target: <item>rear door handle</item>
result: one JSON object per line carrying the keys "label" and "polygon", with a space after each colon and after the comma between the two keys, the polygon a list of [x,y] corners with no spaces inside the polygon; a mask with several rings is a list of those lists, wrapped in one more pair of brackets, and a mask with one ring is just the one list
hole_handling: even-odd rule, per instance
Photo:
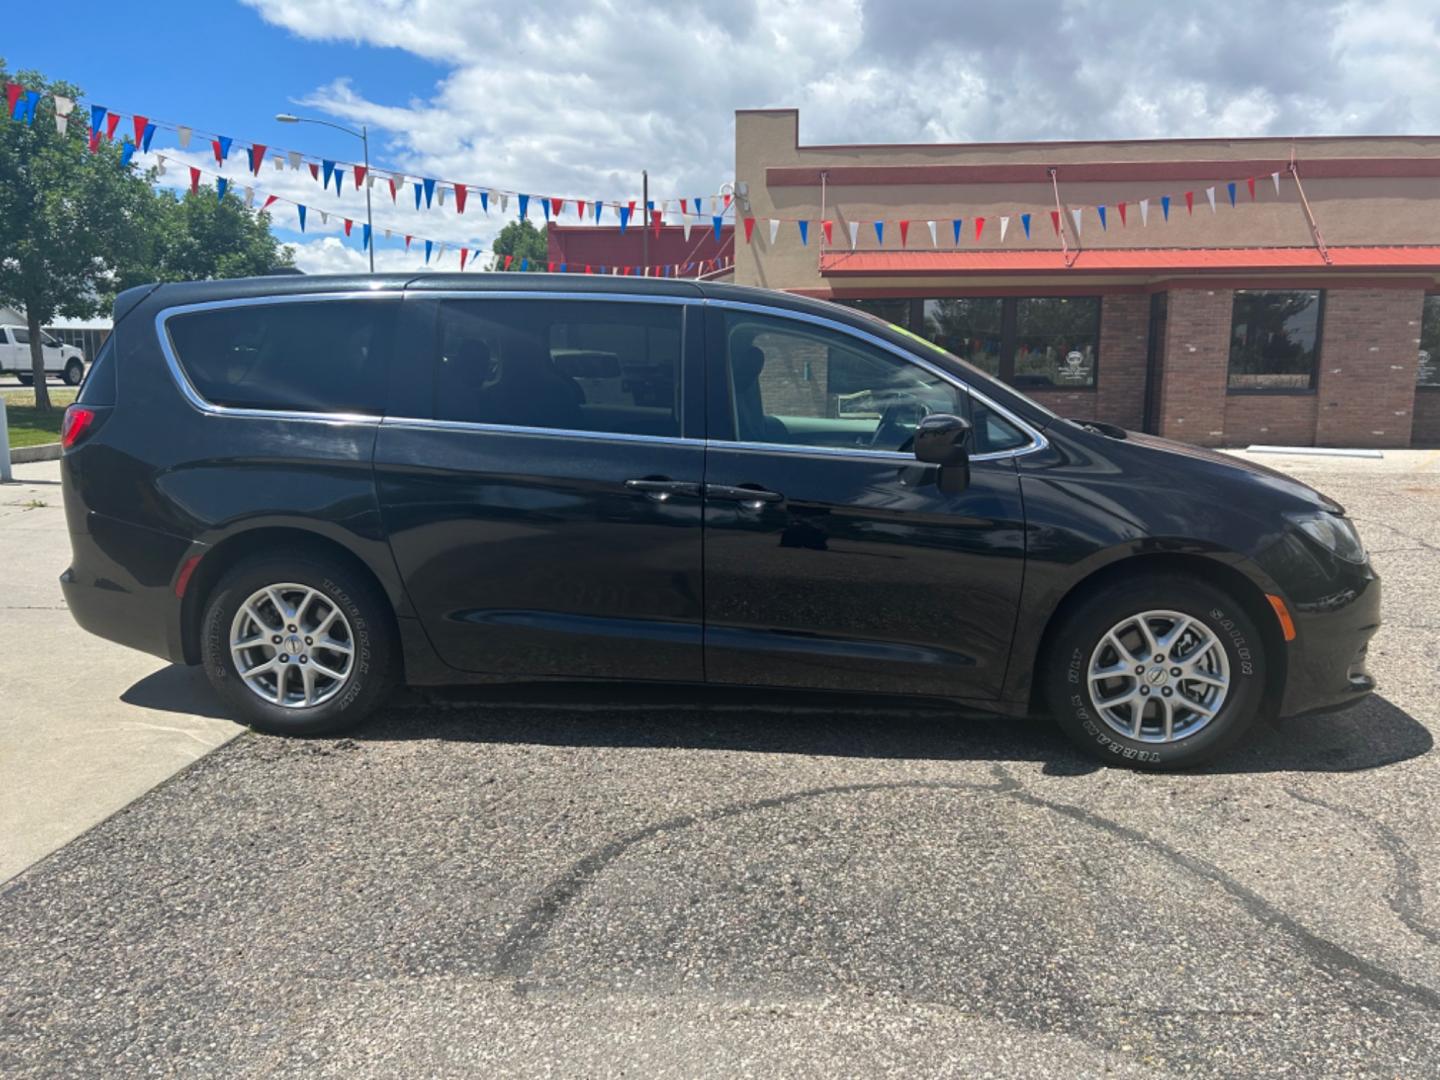
{"label": "rear door handle", "polygon": [[654,501],[664,503],[677,494],[698,497],[701,491],[701,484],[658,478],[646,478],[625,480],[625,487],[629,490],[643,494]]}
{"label": "rear door handle", "polygon": [[782,502],[785,497],[780,493],[757,487],[736,486],[705,484],[704,491],[707,498],[739,502],[745,509],[756,510],[761,509],[765,504]]}

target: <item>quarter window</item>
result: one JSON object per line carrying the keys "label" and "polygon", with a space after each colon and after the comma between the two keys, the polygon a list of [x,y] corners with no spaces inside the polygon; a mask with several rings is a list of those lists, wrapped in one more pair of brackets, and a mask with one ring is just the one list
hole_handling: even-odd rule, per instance
{"label": "quarter window", "polygon": [[398,304],[385,300],[245,304],[175,315],[165,322],[176,357],[196,391],[208,401],[223,406],[308,412],[377,414],[383,413],[383,390],[393,320]]}
{"label": "quarter window", "polygon": [[444,420],[677,438],[681,433],[682,308],[677,305],[583,301],[521,301],[478,299],[441,302],[434,416]]}
{"label": "quarter window", "polygon": [[1423,387],[1440,388],[1440,295],[1425,296],[1422,320],[1419,355],[1417,369],[1417,385]]}
{"label": "quarter window", "polygon": [[1274,291],[1236,290],[1233,303],[1228,388],[1232,391],[1291,391],[1312,389],[1319,351],[1322,303],[1322,293],[1318,290]]}

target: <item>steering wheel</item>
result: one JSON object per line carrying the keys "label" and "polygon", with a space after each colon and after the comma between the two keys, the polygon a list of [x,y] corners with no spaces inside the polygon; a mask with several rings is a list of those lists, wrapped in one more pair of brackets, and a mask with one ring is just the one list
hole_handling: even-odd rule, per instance
{"label": "steering wheel", "polygon": [[922,400],[911,400],[887,405],[868,444],[873,449],[889,449],[892,442],[899,443],[893,448],[900,452],[906,452],[913,442],[914,433],[904,421],[908,419],[916,423],[934,411]]}

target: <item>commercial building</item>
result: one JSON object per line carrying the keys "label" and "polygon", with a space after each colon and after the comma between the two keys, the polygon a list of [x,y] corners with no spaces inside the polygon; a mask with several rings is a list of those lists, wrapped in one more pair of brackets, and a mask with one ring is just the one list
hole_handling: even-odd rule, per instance
{"label": "commercial building", "polygon": [[642,276],[646,272],[685,277],[729,275],[734,255],[734,226],[723,223],[718,239],[709,220],[703,223],[693,222],[688,229],[681,225],[663,225],[646,229],[638,224],[621,231],[617,226],[563,226],[552,223],[547,228],[547,258],[554,269],[565,267],[567,272],[627,272]]}
{"label": "commercial building", "polygon": [[1385,447],[1440,444],[1440,137],[1336,137],[933,145],[801,145],[796,110],[757,110],[736,113],[736,219],[754,218],[749,241],[735,244],[735,281],[826,298],[866,308],[946,347],[1066,415],[1100,420],[1205,445],[1268,444]]}

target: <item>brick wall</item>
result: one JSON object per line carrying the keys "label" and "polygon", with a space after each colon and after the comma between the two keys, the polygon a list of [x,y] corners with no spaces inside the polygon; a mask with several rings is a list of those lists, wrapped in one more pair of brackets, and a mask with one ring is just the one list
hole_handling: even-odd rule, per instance
{"label": "brick wall", "polygon": [[1236,394],[1225,397],[1224,444],[1230,446],[1245,446],[1253,443],[1290,446],[1314,446],[1316,429],[1317,396],[1313,394]]}
{"label": "brick wall", "polygon": [[1440,446],[1440,390],[1419,390],[1415,392],[1412,434],[1412,445],[1420,447],[1433,447]]}
{"label": "brick wall", "polygon": [[1160,433],[1165,437],[1203,445],[1220,445],[1225,438],[1226,387],[1233,294],[1228,290],[1182,288],[1169,291],[1160,414]]}
{"label": "brick wall", "polygon": [[1332,289],[1326,293],[1321,348],[1315,443],[1322,446],[1402,447],[1410,445],[1423,297],[1421,290],[1382,289]]}

